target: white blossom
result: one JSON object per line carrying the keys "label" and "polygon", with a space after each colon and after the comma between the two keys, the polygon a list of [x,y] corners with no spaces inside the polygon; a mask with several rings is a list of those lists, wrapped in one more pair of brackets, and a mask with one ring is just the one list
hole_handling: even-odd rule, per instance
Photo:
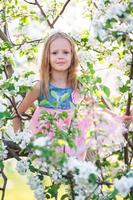
{"label": "white blossom", "polygon": [[18,172],[22,175],[25,175],[26,173],[29,169],[29,162],[26,160],[21,160],[17,162],[17,164],[16,168]]}
{"label": "white blossom", "polygon": [[37,200],[44,200],[45,198],[44,189],[41,181],[38,176],[30,175],[28,178],[28,183],[33,191],[34,191],[35,196]]}
{"label": "white blossom", "polygon": [[106,41],[104,40],[108,39],[108,32],[106,30],[102,29],[100,29],[98,33],[99,33],[99,36],[102,41]]}
{"label": "white blossom", "polygon": [[12,138],[15,143],[18,144],[19,144],[19,145],[22,149],[26,148],[26,146],[30,143],[31,139],[32,135],[33,136],[30,130],[29,129],[25,129],[25,130],[21,132],[17,131],[19,132],[15,135],[14,136],[13,138]]}
{"label": "white blossom", "polygon": [[28,183],[30,186],[32,190],[36,190],[41,183],[41,182],[38,176],[30,175],[28,178]]}
{"label": "white blossom", "polygon": [[3,104],[0,100],[0,112],[5,112],[6,110],[6,106],[4,105]]}
{"label": "white blossom", "polygon": [[127,7],[127,5],[118,3],[114,4],[113,2],[112,5],[111,3],[109,7],[106,11],[106,14],[108,19],[116,18],[117,20],[117,16],[121,16],[123,12],[124,13],[126,11]]}
{"label": "white blossom", "polygon": [[[75,184],[74,190],[76,194],[81,194],[81,191],[82,191],[84,195],[86,195],[94,190],[97,185],[98,184],[93,184],[90,182],[89,181],[90,175],[94,175],[96,177],[100,176],[96,166],[93,163],[79,160],[73,157],[69,157],[67,162],[65,164],[63,170],[63,174],[68,174],[66,173],[70,172],[72,173],[76,186]],[[80,191],[80,192],[77,193],[76,191]],[[78,200],[78,197],[77,198]]]}
{"label": "white blossom", "polygon": [[42,185],[38,185],[40,186],[34,191],[35,196],[37,200],[44,200],[45,199],[44,190],[43,186]]}
{"label": "white blossom", "polygon": [[36,139],[35,139],[33,143],[34,146],[42,147],[46,146],[47,142],[49,141],[49,137],[40,137]]}
{"label": "white blossom", "polygon": [[118,180],[117,178],[114,182],[114,185],[120,194],[124,196],[125,198],[127,196],[130,191],[131,187],[133,187],[133,178],[132,177],[130,178],[131,177],[127,178],[126,176],[122,176],[121,179]]}
{"label": "white blossom", "polygon": [[53,174],[52,175],[52,180],[56,182],[61,182],[59,181],[63,178],[62,177],[61,171],[57,170],[54,170]]}
{"label": "white blossom", "polygon": [[7,158],[8,150],[7,150],[5,145],[1,142],[0,145],[0,160],[6,159]]}

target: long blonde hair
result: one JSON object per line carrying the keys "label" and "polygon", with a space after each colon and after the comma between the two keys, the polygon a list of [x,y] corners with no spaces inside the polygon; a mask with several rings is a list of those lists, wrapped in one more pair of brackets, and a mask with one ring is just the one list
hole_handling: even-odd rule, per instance
{"label": "long blonde hair", "polygon": [[69,69],[68,70],[68,80],[67,78],[68,83],[73,89],[77,89],[79,85],[77,78],[77,71],[78,63],[78,58],[76,53],[75,46],[73,39],[70,36],[63,32],[59,32],[55,33],[48,38],[44,45],[44,47],[42,55],[41,66],[40,70],[41,88],[41,95],[45,94],[46,98],[48,95],[48,91],[49,83],[51,79],[51,74],[50,57],[50,46],[53,41],[58,38],[63,38],[67,40],[70,44],[71,46],[72,56],[71,65]]}

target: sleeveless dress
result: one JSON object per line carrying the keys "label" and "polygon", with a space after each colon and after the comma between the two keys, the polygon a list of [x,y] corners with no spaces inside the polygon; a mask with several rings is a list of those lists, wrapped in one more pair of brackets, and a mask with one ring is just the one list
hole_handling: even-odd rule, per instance
{"label": "sleeveless dress", "polygon": [[[88,111],[86,108],[81,110],[79,109],[78,116],[76,121],[77,127],[80,131],[80,135],[76,134],[75,141],[76,148],[71,148],[67,145],[65,145],[65,151],[68,155],[78,157],[76,158],[81,158],[81,156],[88,148],[90,152],[92,151],[97,152],[102,158],[117,150],[125,145],[125,140],[123,134],[126,130],[124,125],[120,117],[113,117],[108,113],[98,108],[93,108]],[[38,106],[33,115],[30,124],[30,129],[34,135],[35,134],[42,131],[40,127],[40,116],[42,111],[46,111],[54,115],[57,115],[63,111],[67,111],[68,117],[63,120],[57,121],[58,126],[63,130],[65,126],[70,126],[74,114],[73,110],[73,106],[77,106],[84,98],[84,96],[80,94],[77,90],[73,90],[69,87],[65,88],[60,88],[50,83],[49,86],[48,100],[46,102],[46,98],[44,95],[39,97],[38,102]],[[48,132],[44,132],[50,137],[54,137],[55,133],[52,131]],[[58,148],[58,150],[64,152],[64,144],[62,147]],[[49,126],[45,120],[45,126]],[[54,103],[58,101],[58,104]]]}

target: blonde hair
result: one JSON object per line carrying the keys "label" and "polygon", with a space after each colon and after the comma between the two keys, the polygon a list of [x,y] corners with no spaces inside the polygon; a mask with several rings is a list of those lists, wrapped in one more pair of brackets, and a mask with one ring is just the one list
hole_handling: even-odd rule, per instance
{"label": "blonde hair", "polygon": [[50,57],[50,46],[53,41],[58,38],[62,38],[67,40],[70,44],[71,46],[72,56],[71,65],[69,69],[68,70],[68,80],[67,78],[68,83],[73,89],[77,89],[79,84],[77,78],[77,71],[78,63],[78,58],[76,53],[75,46],[73,39],[70,36],[63,32],[59,32],[55,33],[48,38],[44,45],[44,47],[42,55],[41,66],[40,70],[41,88],[41,95],[45,94],[46,98],[48,95],[48,91],[49,83],[51,79],[51,74]]}

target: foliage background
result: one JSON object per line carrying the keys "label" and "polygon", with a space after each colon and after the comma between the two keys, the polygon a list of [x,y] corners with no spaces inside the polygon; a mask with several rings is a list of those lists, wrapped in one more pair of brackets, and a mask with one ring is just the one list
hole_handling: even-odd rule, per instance
{"label": "foliage background", "polygon": [[[113,13],[108,13],[108,4],[112,5],[112,1],[104,0],[106,1],[77,0],[79,1],[71,0],[72,1],[40,0],[31,1],[25,0],[0,0],[0,22],[1,26],[0,31],[0,82],[1,86],[0,107],[4,112],[1,112],[1,133],[4,133],[8,125],[7,121],[11,116],[12,108],[9,102],[9,98],[15,97],[16,104],[21,101],[26,92],[38,78],[38,73],[42,47],[42,44],[47,36],[56,30],[61,30],[70,33],[74,38],[78,46],[79,55],[81,59],[81,63],[85,68],[83,72],[83,80],[87,83],[89,87],[93,85],[91,92],[96,96],[96,101],[103,95],[109,106],[120,113],[124,113],[129,114],[130,107],[127,99],[132,97],[132,93],[133,83],[129,81],[130,68],[132,60],[132,32],[133,28],[132,15],[132,1],[128,0],[124,1],[113,1],[117,6],[124,4],[129,4],[129,8],[126,12],[127,15],[124,16],[124,11],[122,7],[119,9],[113,10]],[[7,163],[7,170],[10,178],[11,176],[14,180],[14,172],[9,168]],[[26,69],[35,71],[35,75],[30,72],[26,75],[22,72],[28,70]],[[20,186],[20,177],[19,184],[15,181],[15,189],[12,194],[15,195],[14,191],[17,190],[16,186]],[[116,81],[116,76],[120,77]],[[10,77],[14,77],[9,82]],[[8,189],[9,195],[12,193]],[[13,69],[16,73],[13,75]],[[111,166],[113,169],[113,160]],[[16,175],[16,180],[18,180],[18,176]],[[131,141],[132,143],[132,136],[130,136]],[[6,112],[5,110],[5,106],[7,106]],[[124,157],[122,154],[122,158],[124,161]],[[132,134],[132,127],[130,131]],[[128,164],[126,159],[126,164]],[[10,195],[10,200],[12,200]],[[130,150],[131,153],[132,148]]]}

